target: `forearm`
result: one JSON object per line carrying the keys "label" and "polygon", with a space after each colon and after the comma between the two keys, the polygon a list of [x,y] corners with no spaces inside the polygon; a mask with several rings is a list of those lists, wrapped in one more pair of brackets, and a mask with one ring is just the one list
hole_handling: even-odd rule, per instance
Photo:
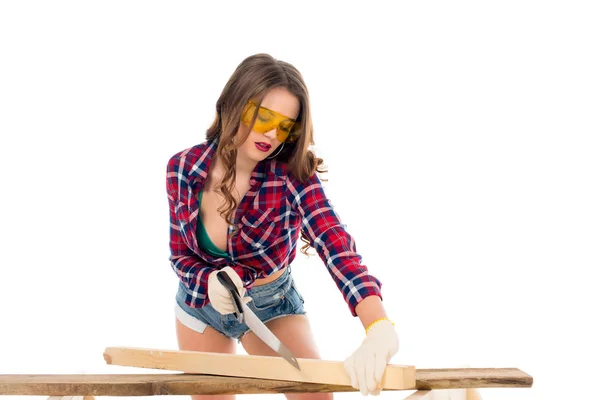
{"label": "forearm", "polygon": [[375,295],[372,295],[365,298],[357,304],[355,310],[357,315],[360,319],[362,324],[365,329],[373,322],[381,318],[386,318],[387,316],[385,309],[381,300],[379,296]]}

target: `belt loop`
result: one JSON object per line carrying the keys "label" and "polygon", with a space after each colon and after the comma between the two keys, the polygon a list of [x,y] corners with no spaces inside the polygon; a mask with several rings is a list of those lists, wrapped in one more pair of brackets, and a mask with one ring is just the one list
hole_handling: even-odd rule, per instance
{"label": "belt loop", "polygon": [[285,290],[286,292],[290,290],[291,285],[293,281],[291,275],[291,270],[289,264],[285,272],[286,277],[285,278],[287,282],[286,281],[286,286]]}

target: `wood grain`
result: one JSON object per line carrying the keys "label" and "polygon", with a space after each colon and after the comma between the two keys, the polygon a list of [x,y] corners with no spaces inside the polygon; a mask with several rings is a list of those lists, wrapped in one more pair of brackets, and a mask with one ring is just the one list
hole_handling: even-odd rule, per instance
{"label": "wood grain", "polygon": [[[230,377],[175,373],[161,374],[102,374],[50,375],[20,375],[16,374],[0,375],[0,395],[69,396],[137,396],[168,395],[220,394],[296,393],[309,392],[349,392],[357,390],[348,385],[321,384],[250,378]],[[416,386],[406,390],[448,389],[463,388],[512,387],[522,388],[532,386],[533,378],[516,368],[490,369],[474,368],[472,369],[416,369]]]}
{"label": "wood grain", "polygon": [[533,377],[516,368],[455,368],[451,369],[416,369],[416,388],[421,389],[473,388],[498,387],[520,387],[524,388],[533,386]]}
{"label": "wood grain", "polygon": [[180,374],[122,374],[40,375],[0,375],[0,395],[65,396],[142,396],[165,395],[222,394],[294,393],[311,392],[340,392],[357,391],[350,386],[308,383],[247,378],[214,376],[194,374]]}
{"label": "wood grain", "polygon": [[[341,362],[312,359],[298,358],[301,371],[298,370],[281,357],[271,356],[258,356],[175,350],[164,350],[123,347],[108,347],[103,354],[107,363],[123,366],[162,369],[192,373],[198,373],[223,376],[270,379],[299,382],[350,386],[350,379]],[[388,364],[380,384],[383,389],[405,389],[415,386],[415,366],[394,365]]]}

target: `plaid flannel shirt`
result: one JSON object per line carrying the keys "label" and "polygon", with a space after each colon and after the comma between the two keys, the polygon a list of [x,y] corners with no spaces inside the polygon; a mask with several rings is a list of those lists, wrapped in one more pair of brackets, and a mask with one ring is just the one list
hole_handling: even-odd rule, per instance
{"label": "plaid flannel shirt", "polygon": [[264,160],[258,163],[251,175],[250,188],[241,201],[235,213],[234,221],[240,230],[234,235],[231,225],[228,230],[227,251],[231,258],[215,257],[198,246],[196,232],[199,210],[198,194],[203,188],[211,160],[219,143],[212,139],[177,153],[168,160],[166,183],[170,213],[170,262],[172,268],[187,289],[186,304],[198,308],[208,303],[207,284],[209,274],[216,269],[228,266],[232,267],[242,279],[246,288],[250,288],[256,279],[265,277],[290,264],[296,256],[296,244],[302,229],[310,239],[310,243],[324,263],[346,302],[353,316],[356,316],[355,307],[364,298],[371,295],[381,296],[381,282],[367,271],[367,267],[361,264],[362,257],[357,253],[353,237],[348,233],[324,192],[321,182],[315,173],[303,184],[288,173],[285,163],[274,160]]}

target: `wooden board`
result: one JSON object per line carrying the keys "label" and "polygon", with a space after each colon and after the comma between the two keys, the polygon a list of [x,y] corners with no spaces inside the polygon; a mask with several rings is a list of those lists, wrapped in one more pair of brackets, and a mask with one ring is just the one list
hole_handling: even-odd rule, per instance
{"label": "wooden board", "polygon": [[452,369],[416,369],[416,387],[419,389],[438,389],[461,388],[508,387],[520,387],[524,388],[531,387],[533,383],[533,377],[516,368],[454,368]]}
{"label": "wooden board", "polygon": [[[163,369],[191,373],[198,373],[214,375],[281,380],[299,382],[350,386],[350,379],[343,366],[342,362],[300,358],[298,360],[301,370],[298,370],[281,357],[243,355],[177,350],[164,350],[124,347],[107,347],[104,353],[106,363],[123,366]],[[415,386],[415,366],[409,366],[388,364],[380,384],[383,389],[407,389]]]}
{"label": "wooden board", "polygon": [[249,378],[229,377],[177,373],[179,374],[80,374],[70,375],[66,374],[58,375],[45,374],[39,375],[0,375],[0,395],[61,396],[140,396],[173,395],[220,394],[254,394],[320,392],[348,392],[356,390],[350,386],[309,383]]}
{"label": "wooden board", "polygon": [[[228,377],[176,373],[158,374],[90,374],[34,375],[16,374],[0,375],[0,395],[65,396],[142,396],[165,395],[229,394],[288,393],[319,392],[351,392],[356,390],[348,385],[333,385],[250,378]],[[456,375],[452,369],[424,370],[416,369],[417,386],[409,390],[424,390],[435,385],[439,389],[499,387],[532,387],[532,377],[517,369],[506,369],[473,369],[472,373],[462,368]],[[443,383],[449,386],[442,387]]]}

